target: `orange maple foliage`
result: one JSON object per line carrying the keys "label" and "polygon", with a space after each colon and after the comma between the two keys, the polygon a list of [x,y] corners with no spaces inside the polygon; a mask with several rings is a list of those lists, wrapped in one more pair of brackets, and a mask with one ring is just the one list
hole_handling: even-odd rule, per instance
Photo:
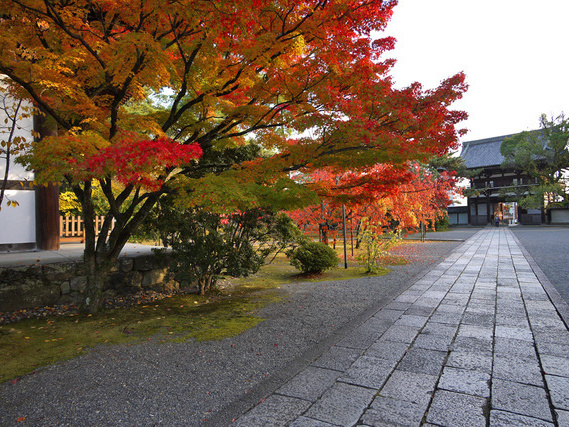
{"label": "orange maple foliage", "polygon": [[[399,185],[379,186],[375,180],[385,173],[390,168],[383,165],[377,165],[366,175],[348,173],[340,177],[324,170],[311,175],[310,180],[322,190],[322,203],[287,212],[289,216],[294,220],[305,233],[313,236],[318,235],[320,239],[325,242],[330,238],[335,241],[342,228],[342,204],[346,210],[347,228],[357,232],[364,217],[368,219],[368,226],[372,227],[376,233],[381,234],[387,231],[415,231],[421,224],[432,225],[440,215],[444,214],[453,197],[461,192],[456,186],[457,180],[454,172],[435,173],[416,163],[410,166],[405,172],[399,174]],[[371,175],[371,181],[367,180]]]}

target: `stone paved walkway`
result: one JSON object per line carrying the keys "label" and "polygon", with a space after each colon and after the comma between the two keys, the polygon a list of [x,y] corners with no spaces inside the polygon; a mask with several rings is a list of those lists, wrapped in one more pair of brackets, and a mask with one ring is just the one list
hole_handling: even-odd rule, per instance
{"label": "stone paved walkway", "polygon": [[494,229],[488,228],[479,232],[387,306],[380,310],[271,395],[237,419],[236,426],[346,426],[357,425],[380,426],[390,425],[485,426],[569,426],[569,331],[512,234],[507,228]]}

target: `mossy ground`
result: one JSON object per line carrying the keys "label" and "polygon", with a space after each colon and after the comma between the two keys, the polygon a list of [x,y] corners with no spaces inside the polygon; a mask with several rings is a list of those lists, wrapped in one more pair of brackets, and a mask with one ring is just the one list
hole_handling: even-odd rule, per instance
{"label": "mossy ground", "polygon": [[[222,281],[224,289],[219,295],[203,296],[190,294],[174,296],[146,305],[102,310],[97,316],[83,315],[65,315],[23,320],[16,323],[0,326],[0,379],[0,383],[31,372],[38,368],[81,355],[94,346],[129,343],[150,339],[181,342],[188,339],[203,340],[216,340],[236,335],[264,321],[256,314],[261,307],[282,298],[278,291],[280,284],[301,281],[346,280],[365,276],[364,269],[358,266],[347,268],[336,268],[315,276],[300,276],[284,256],[278,256],[273,263],[265,265],[256,275],[238,279],[228,278]],[[398,258],[384,261],[399,263]],[[388,270],[384,269],[378,274],[386,274]]]}

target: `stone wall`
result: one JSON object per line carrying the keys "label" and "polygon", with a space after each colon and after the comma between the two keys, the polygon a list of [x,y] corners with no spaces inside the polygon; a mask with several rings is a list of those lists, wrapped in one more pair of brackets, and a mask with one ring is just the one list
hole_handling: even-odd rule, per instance
{"label": "stone wall", "polygon": [[[82,262],[53,263],[40,265],[5,267],[0,267],[0,311],[10,311],[43,306],[78,304],[82,300],[86,284],[85,272]],[[173,280],[173,274],[168,271],[168,258],[164,256],[145,255],[136,257],[125,257],[120,259],[108,278],[103,294],[103,298],[111,297],[123,293],[132,293],[142,290],[173,290],[178,288],[179,284]]]}

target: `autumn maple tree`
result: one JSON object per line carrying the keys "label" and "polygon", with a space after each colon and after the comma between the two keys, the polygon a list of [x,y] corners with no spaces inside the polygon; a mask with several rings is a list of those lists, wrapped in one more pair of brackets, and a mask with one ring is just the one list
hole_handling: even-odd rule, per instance
{"label": "autumn maple tree", "polygon": [[[363,171],[379,163],[392,166],[386,185],[399,183],[400,164],[446,152],[457,140],[456,124],[466,116],[448,108],[466,89],[462,73],[453,76],[434,89],[424,90],[418,82],[404,89],[395,89],[388,73],[395,60],[382,57],[395,43],[390,37],[375,39],[371,35],[384,30],[397,1],[383,0],[252,0],[232,1],[210,0],[72,0],[0,0],[0,69],[23,98],[29,99],[57,125],[58,135],[38,141],[27,160],[41,182],[68,180],[81,202],[85,221],[85,258],[88,281],[84,306],[93,313],[97,309],[104,280],[127,240],[163,194],[175,192],[185,204],[230,210],[259,206],[268,201],[279,207],[301,205],[310,188],[290,178],[293,171],[305,173],[318,169]],[[109,203],[105,224],[97,239],[93,227],[92,182],[99,181]]]}
{"label": "autumn maple tree", "polygon": [[357,234],[364,219],[368,227],[378,234],[391,231],[399,232],[416,230],[422,224],[434,224],[437,218],[444,214],[454,195],[458,194],[456,173],[452,171],[438,171],[429,165],[423,165],[415,162],[409,164],[408,168],[395,174],[390,165],[378,164],[363,173],[349,172],[339,176],[325,170],[317,171],[307,178],[319,193],[320,203],[287,212],[305,233],[319,236],[322,241],[327,242],[328,238],[336,239],[342,227],[344,209],[349,228]]}

